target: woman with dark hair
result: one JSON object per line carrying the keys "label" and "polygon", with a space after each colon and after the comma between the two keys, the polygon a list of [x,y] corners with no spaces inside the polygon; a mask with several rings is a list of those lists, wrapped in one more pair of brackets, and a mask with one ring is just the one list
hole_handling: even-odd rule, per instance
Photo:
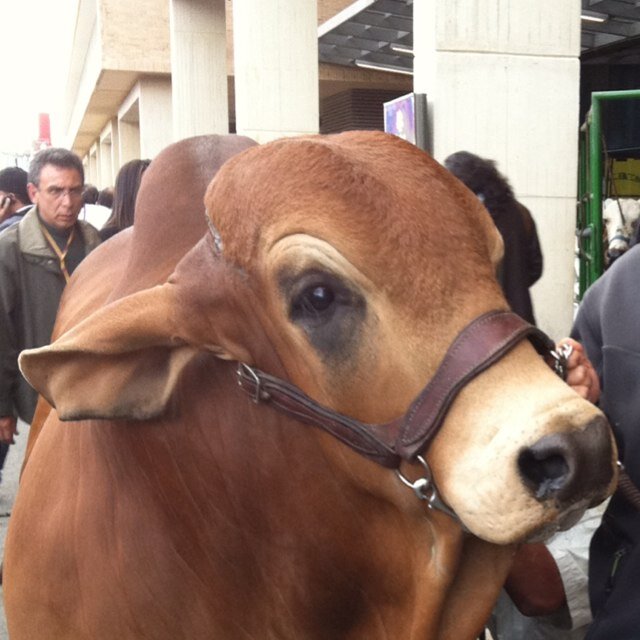
{"label": "woman with dark hair", "polygon": [[498,273],[498,277],[504,293],[513,311],[529,322],[535,324],[533,309],[529,289],[542,275],[543,260],[535,223],[528,209],[516,200],[512,189],[506,178],[498,172],[495,162],[480,157],[467,151],[459,151],[447,157],[444,162],[445,167],[467,186],[483,203],[489,212],[504,241],[504,257]]}
{"label": "woman with dark hair", "polygon": [[113,205],[111,215],[99,232],[103,241],[109,238],[127,227],[132,226],[134,222],[135,204],[142,176],[151,161],[136,159],[123,164],[116,177],[113,195]]}

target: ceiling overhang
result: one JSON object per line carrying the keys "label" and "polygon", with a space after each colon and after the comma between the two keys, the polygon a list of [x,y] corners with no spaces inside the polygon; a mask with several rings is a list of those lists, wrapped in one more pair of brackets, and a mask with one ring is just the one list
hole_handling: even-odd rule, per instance
{"label": "ceiling overhang", "polygon": [[413,69],[413,0],[358,0],[321,25],[318,30],[320,62],[365,68],[371,68],[393,72],[411,74]]}
{"label": "ceiling overhang", "polygon": [[[320,26],[318,32],[320,61],[344,66],[374,68],[385,71],[412,74],[413,66],[413,0],[357,0]],[[640,47],[640,0],[582,0],[581,40],[582,56],[585,60],[607,63],[610,56],[618,62],[624,50],[627,64],[640,58],[640,52],[634,56],[628,50]]]}

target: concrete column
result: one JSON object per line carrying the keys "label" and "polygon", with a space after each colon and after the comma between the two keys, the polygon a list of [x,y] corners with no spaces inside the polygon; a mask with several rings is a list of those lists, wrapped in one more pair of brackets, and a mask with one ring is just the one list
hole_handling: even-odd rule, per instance
{"label": "concrete column", "polygon": [[139,104],[140,126],[140,158],[153,159],[157,153],[173,142],[172,129],[172,113],[171,80],[160,78],[144,78],[139,82],[140,92]]}
{"label": "concrete column", "polygon": [[127,97],[123,102],[117,114],[118,134],[118,152],[119,158],[118,169],[124,164],[130,160],[140,158],[140,117],[139,113],[140,91],[139,82],[131,91]]}
{"label": "concrete column", "polygon": [[118,126],[119,134],[119,143],[118,147],[119,161],[118,168],[130,160],[140,158],[140,132],[138,122],[131,122],[124,120],[119,120]]}
{"label": "concrete column", "polygon": [[100,137],[99,148],[98,152],[100,159],[100,174],[96,183],[97,188],[100,189],[113,185],[114,169],[112,165],[112,154],[111,150],[112,144],[111,133],[110,133]]}
{"label": "concrete column", "polygon": [[110,122],[111,130],[111,164],[113,172],[112,183],[106,186],[112,186],[115,181],[115,177],[120,166],[120,135],[117,117],[113,117]]}
{"label": "concrete column", "polygon": [[580,0],[476,0],[472,2],[452,2],[448,0],[417,0],[414,4],[414,90],[428,95],[433,154],[440,162],[451,152],[464,149],[497,161],[499,170],[508,177],[519,200],[530,209],[537,223],[545,261],[543,277],[532,291],[537,323],[555,339],[566,335],[572,323],[574,238],[579,112]]}
{"label": "concrete column", "polygon": [[225,0],[170,0],[170,28],[173,118],[173,139],[177,140],[197,135],[214,133],[226,134],[229,130],[226,48]]}
{"label": "concrete column", "polygon": [[317,30],[317,0],[235,0],[233,4],[236,131],[260,142],[291,135],[317,133],[319,125],[318,53]]}
{"label": "concrete column", "polygon": [[85,182],[89,184],[93,184],[95,185],[99,178],[100,172],[100,156],[98,152],[98,143],[96,142],[90,147],[89,156],[89,177],[85,176]]}

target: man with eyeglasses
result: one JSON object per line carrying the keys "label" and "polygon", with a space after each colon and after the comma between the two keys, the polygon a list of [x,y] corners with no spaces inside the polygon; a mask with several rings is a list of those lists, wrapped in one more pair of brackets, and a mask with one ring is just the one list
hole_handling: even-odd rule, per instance
{"label": "man with eyeglasses", "polygon": [[83,202],[84,172],[81,159],[67,149],[50,148],[37,152],[30,164],[27,189],[34,206],[21,221],[0,234],[0,441],[12,445],[16,432],[17,417],[28,423],[32,421],[38,396],[20,374],[17,363],[18,354],[24,349],[42,346],[49,343],[61,295],[67,281],[81,261],[100,241],[97,230],[89,224],[78,219]]}

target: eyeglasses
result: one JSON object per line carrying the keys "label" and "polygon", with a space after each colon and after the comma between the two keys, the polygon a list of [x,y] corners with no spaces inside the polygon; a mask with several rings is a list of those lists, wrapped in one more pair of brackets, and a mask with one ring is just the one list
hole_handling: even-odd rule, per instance
{"label": "eyeglasses", "polygon": [[50,186],[45,189],[45,193],[52,198],[57,200],[62,198],[67,195],[72,199],[76,199],[82,196],[84,186],[79,186],[71,188],[65,188],[54,186]]}

